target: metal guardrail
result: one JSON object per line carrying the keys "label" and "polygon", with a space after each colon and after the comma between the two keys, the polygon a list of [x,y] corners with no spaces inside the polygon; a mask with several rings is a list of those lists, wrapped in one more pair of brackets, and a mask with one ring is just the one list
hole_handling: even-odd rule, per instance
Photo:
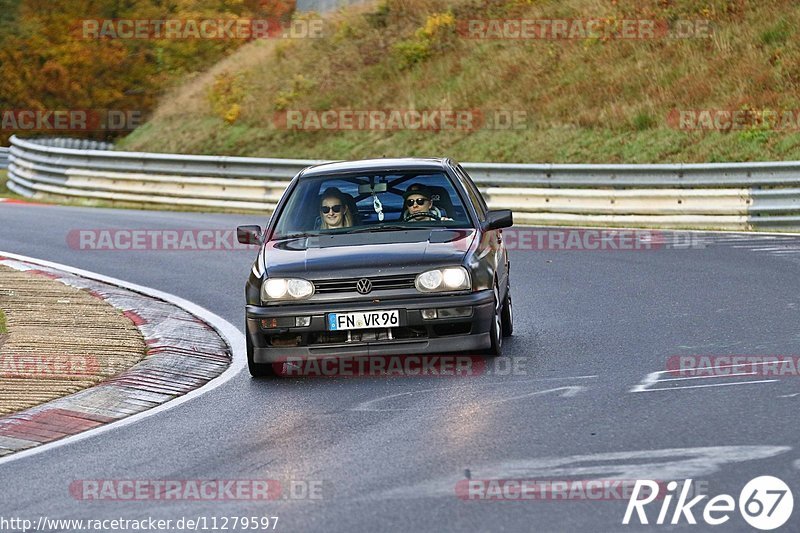
{"label": "metal guardrail", "polygon": [[[748,230],[753,229],[800,230],[800,162],[768,163],[645,165],[559,165],[462,163],[482,190],[492,208],[513,208],[517,223]],[[109,151],[110,145],[81,145],[88,141],[50,140],[26,140],[12,137],[8,187],[21,195],[89,198],[98,200],[271,212],[291,178],[303,168],[321,161],[121,152]]]}
{"label": "metal guardrail", "polygon": [[0,147],[0,169],[4,169],[8,167],[9,148],[4,147]]}
{"label": "metal guardrail", "polygon": [[111,143],[86,139],[62,138],[43,138],[35,140],[35,143],[43,146],[81,150],[113,150],[115,146]]}

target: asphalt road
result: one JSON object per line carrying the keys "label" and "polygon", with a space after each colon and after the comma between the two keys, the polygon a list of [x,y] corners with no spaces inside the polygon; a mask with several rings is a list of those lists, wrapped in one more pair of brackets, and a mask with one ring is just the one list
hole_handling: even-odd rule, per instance
{"label": "asphalt road", "polygon": [[[775,238],[709,234],[696,237],[693,247],[635,251],[515,250],[511,252],[516,331],[505,347],[507,361],[519,365],[515,374],[489,373],[477,377],[252,380],[246,371],[202,397],[140,422],[34,456],[0,465],[0,517],[114,519],[279,516],[278,531],[535,531],[706,530],[706,525],[654,526],[661,502],[646,507],[651,525],[622,526],[627,500],[463,501],[456,496],[455,485],[464,478],[557,480],[620,479],[696,480],[710,495],[731,494],[736,500],[747,481],[762,475],[778,476],[792,487],[797,506],[786,530],[800,531],[800,433],[797,416],[800,399],[799,375],[728,377],[664,382],[671,355],[800,355],[800,237]],[[254,257],[252,251],[87,251],[68,246],[66,235],[74,229],[215,229],[262,222],[258,217],[10,205],[0,204],[0,249],[75,266],[179,295],[239,326],[243,320],[243,286]],[[86,479],[191,480],[263,478],[321,483],[323,499],[267,502],[238,501],[81,501],[69,494],[70,483]],[[735,510],[719,531],[753,530]],[[693,514],[701,524],[705,500]]]}

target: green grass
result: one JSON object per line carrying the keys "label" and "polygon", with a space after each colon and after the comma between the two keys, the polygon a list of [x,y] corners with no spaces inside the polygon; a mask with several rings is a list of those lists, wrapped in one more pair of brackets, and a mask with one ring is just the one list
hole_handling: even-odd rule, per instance
{"label": "green grass", "polygon": [[[221,123],[215,124],[216,135],[203,135],[209,118],[185,119],[175,129],[168,121],[152,124],[131,136],[122,147],[167,152],[312,159],[355,159],[377,157],[451,156],[461,161],[481,162],[610,163],[655,163],[796,160],[800,159],[800,133],[781,134],[776,132],[711,133],[685,132],[652,127],[652,119],[641,118],[632,131],[621,131],[605,128],[584,128],[564,127],[512,132],[482,131],[472,133],[366,132],[349,132],[337,134],[314,132],[283,140],[283,134],[256,127],[238,126],[228,129]],[[161,139],[151,146],[154,138]],[[231,134],[220,136],[219,131]]]}
{"label": "green grass", "polygon": [[[697,132],[676,129],[669,116],[675,109],[800,109],[800,5],[790,0],[748,3],[731,0],[648,2],[633,0],[497,0],[488,4],[466,0],[387,0],[372,8],[340,11],[329,23],[324,39],[253,42],[164,97],[150,121],[121,142],[121,150],[319,159],[348,159],[387,156],[450,156],[461,161],[583,163],[629,163],[800,160],[800,130],[762,131],[755,124],[743,131]],[[610,16],[629,19],[710,19],[714,35],[700,39],[530,41],[461,39],[450,22],[474,18],[599,18]],[[528,116],[523,130],[431,131],[288,131],[274,126],[273,115],[285,109],[313,110],[340,109],[470,109],[524,111]]]}
{"label": "green grass", "polygon": [[6,334],[8,333],[6,317],[4,312],[1,308],[0,311],[0,334]]}

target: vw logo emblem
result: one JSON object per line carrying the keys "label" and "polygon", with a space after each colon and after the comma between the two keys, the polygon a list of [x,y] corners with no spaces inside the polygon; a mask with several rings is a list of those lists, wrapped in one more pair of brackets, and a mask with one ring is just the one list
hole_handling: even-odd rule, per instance
{"label": "vw logo emblem", "polygon": [[364,278],[359,280],[356,284],[357,291],[361,294],[369,294],[372,290],[372,282],[368,279]]}

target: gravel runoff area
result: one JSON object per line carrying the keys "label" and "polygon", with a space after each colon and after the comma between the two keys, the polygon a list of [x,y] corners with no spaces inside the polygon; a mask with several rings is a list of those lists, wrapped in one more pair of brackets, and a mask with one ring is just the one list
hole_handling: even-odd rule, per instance
{"label": "gravel runoff area", "polygon": [[14,413],[88,388],[131,367],[146,356],[146,346],[142,334],[128,317],[104,300],[85,291],[54,280],[49,274],[39,271],[19,271],[0,265],[0,313],[5,316],[5,329],[0,316],[0,415]]}
{"label": "gravel runoff area", "polygon": [[186,399],[232,367],[232,351],[226,339],[214,326],[188,310],[193,304],[166,295],[154,296],[151,290],[86,272],[0,252],[0,309],[7,309],[0,318],[0,334],[5,335],[0,360],[0,387],[4,408],[14,411],[0,415],[0,458],[5,461],[9,456],[126,419],[180,398]]}

